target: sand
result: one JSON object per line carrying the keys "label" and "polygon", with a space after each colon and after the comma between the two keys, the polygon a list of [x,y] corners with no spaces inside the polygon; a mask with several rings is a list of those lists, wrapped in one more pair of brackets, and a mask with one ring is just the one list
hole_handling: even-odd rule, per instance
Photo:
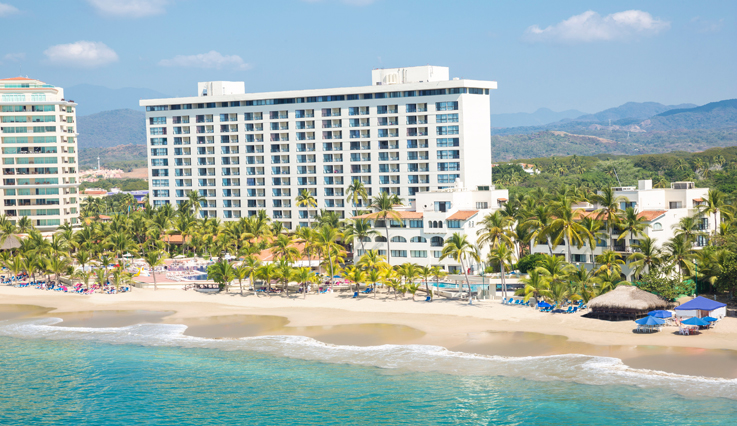
{"label": "sand", "polygon": [[528,356],[574,353],[618,357],[631,367],[702,376],[737,378],[737,318],[724,318],[716,328],[693,336],[681,336],[673,326],[652,334],[635,334],[633,321],[611,322],[585,318],[578,314],[545,314],[526,307],[501,305],[499,301],[481,301],[471,306],[461,301],[437,300],[431,303],[409,298],[395,300],[393,295],[363,296],[357,300],[351,298],[352,293],[315,295],[271,296],[235,293],[210,295],[189,291],[136,289],[132,292],[117,295],[97,294],[86,296],[1,286],[0,291],[0,319],[39,316],[50,316],[65,319],[57,326],[117,327],[141,323],[163,322],[187,325],[186,335],[210,338],[233,338],[268,335],[302,335],[330,344],[368,346],[386,344],[423,344],[443,346],[451,350],[489,355]]}

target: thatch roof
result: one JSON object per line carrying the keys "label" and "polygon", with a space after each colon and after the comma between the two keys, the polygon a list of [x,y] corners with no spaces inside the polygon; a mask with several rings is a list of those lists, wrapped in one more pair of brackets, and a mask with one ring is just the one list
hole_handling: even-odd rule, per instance
{"label": "thatch roof", "polygon": [[591,300],[588,304],[589,309],[605,310],[610,309],[623,309],[645,311],[667,308],[667,302],[659,296],[629,285],[619,285],[613,290],[597,297]]}
{"label": "thatch roof", "polygon": [[18,238],[14,235],[9,235],[0,247],[0,250],[5,250],[14,249],[20,247],[20,243]]}

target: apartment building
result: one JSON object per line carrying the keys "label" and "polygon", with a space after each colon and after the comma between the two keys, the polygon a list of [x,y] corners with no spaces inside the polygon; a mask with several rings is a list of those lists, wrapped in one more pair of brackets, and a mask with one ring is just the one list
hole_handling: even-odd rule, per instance
{"label": "apartment building", "polygon": [[42,230],[52,230],[64,223],[76,224],[79,216],[77,154],[77,143],[75,102],[64,99],[64,89],[33,79],[17,77],[0,80],[0,133],[2,141],[2,156],[3,170],[2,195],[3,215],[15,222],[22,217],[28,217],[34,226]]}
{"label": "apartment building", "polygon": [[[653,188],[651,180],[640,180],[637,187],[613,187],[615,197],[622,197],[619,209],[634,208],[638,214],[648,225],[643,235],[653,238],[657,247],[661,247],[676,234],[674,229],[682,218],[697,215],[699,207],[707,196],[709,188],[696,188],[693,182],[676,182],[671,184],[670,188]],[[571,249],[572,263],[592,266],[595,258],[605,250],[610,249],[620,253],[625,257],[636,251],[638,238],[619,239],[621,232],[614,230],[611,241],[607,241],[608,237],[599,239],[593,253],[588,245],[579,248],[574,245]],[[712,217],[699,216],[698,221],[699,230],[706,233],[713,229]],[[594,210],[599,207],[590,205],[581,209],[580,217],[596,217]],[[532,247],[532,253],[550,253],[547,244],[537,244]],[[554,255],[567,256],[566,245],[560,245],[552,250]],[[698,236],[695,242],[696,248],[705,246],[708,242],[706,236]],[[631,279],[632,270],[625,264],[622,271]]]}
{"label": "apartment building", "polygon": [[[180,98],[143,100],[140,105],[145,106],[151,201],[156,206],[181,203],[187,200],[187,193],[194,190],[204,197],[199,215],[227,220],[253,215],[263,208],[273,220],[282,221],[288,230],[304,225],[321,209],[337,212],[343,218],[351,217],[362,205],[354,206],[347,202],[346,188],[354,181],[363,181],[371,197],[383,191],[399,195],[408,203],[415,201],[419,193],[449,188],[459,178],[471,188],[488,190],[491,184],[490,115],[489,92],[496,87],[496,82],[449,78],[449,68],[423,65],[418,67],[372,70],[371,86],[245,94],[244,82],[199,82],[197,96]],[[297,208],[294,199],[303,190],[308,190],[319,202],[316,210]]]}
{"label": "apartment building", "polygon": [[[378,234],[353,243],[356,258],[360,257],[368,250],[376,250],[382,255],[387,257],[391,265],[398,265],[409,261],[424,266],[440,266],[451,273],[463,273],[460,263],[450,258],[440,260],[442,250],[446,240],[454,233],[465,234],[469,243],[476,245],[478,240],[477,232],[483,228],[482,221],[485,216],[502,207],[508,199],[508,190],[494,188],[486,189],[466,188],[459,179],[451,188],[418,193],[411,205],[397,210],[395,217],[388,217],[388,245],[386,221],[375,213],[365,214],[355,217],[369,220],[373,228]],[[482,270],[482,265],[476,261],[464,265],[472,274]],[[479,247],[481,260],[485,261],[489,250],[487,246]]]}

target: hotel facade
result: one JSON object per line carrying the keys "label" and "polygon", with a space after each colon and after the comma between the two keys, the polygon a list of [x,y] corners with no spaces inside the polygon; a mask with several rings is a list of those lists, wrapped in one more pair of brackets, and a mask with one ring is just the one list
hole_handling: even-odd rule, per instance
{"label": "hotel facade", "polygon": [[16,224],[21,217],[28,217],[33,225],[40,230],[52,230],[63,224],[77,224],[79,215],[77,134],[76,129],[76,103],[65,99],[63,89],[29,78],[18,77],[0,80],[0,136],[2,140],[2,160],[3,166],[2,196],[3,214]]}
{"label": "hotel facade", "polygon": [[[363,181],[371,197],[383,192],[396,194],[408,204],[415,202],[419,193],[451,188],[458,179],[473,190],[487,190],[491,187],[490,116],[489,92],[497,87],[496,82],[449,78],[449,68],[432,66],[373,70],[371,86],[246,94],[243,82],[199,82],[197,96],[181,98],[142,100],[139,105],[146,107],[146,125],[151,202],[156,206],[183,203],[190,191],[197,191],[203,198],[200,216],[232,220],[257,214],[258,210],[266,210],[271,219],[282,221],[287,230],[306,225],[319,210],[335,211],[341,218],[349,218],[366,205],[347,203],[347,187],[354,181]],[[294,199],[304,190],[309,191],[318,201],[317,209],[298,208]]]}

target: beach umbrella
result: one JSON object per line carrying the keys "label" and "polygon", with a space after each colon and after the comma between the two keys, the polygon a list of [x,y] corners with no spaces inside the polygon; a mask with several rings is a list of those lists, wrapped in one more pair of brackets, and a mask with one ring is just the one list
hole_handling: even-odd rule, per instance
{"label": "beach umbrella", "polygon": [[704,320],[704,319],[696,317],[692,317],[681,321],[682,324],[689,325],[704,326],[708,326],[709,322]]}
{"label": "beach umbrella", "polygon": [[702,319],[709,322],[715,322],[719,319],[713,317],[707,316],[708,317],[703,317]]}
{"label": "beach umbrella", "polygon": [[661,325],[665,323],[665,321],[659,318],[651,316],[646,316],[648,317],[645,317],[635,321],[637,324],[644,325],[652,326],[657,325]]}
{"label": "beach umbrella", "polygon": [[668,318],[672,317],[672,313],[668,311],[662,310],[655,310],[649,312],[648,315],[652,317],[661,318]]}
{"label": "beach umbrella", "polygon": [[539,301],[537,305],[539,307],[548,308],[546,307],[551,307],[552,305],[544,301]]}

